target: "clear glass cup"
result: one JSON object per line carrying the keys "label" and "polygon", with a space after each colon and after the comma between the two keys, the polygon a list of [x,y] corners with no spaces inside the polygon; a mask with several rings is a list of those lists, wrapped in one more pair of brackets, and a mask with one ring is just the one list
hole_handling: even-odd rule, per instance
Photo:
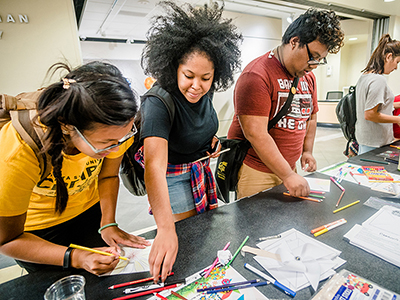
{"label": "clear glass cup", "polygon": [[85,300],[85,290],[84,292],[85,282],[86,282],[84,277],[80,275],[72,275],[63,278],[57,281],[50,286],[46,291],[44,297],[45,300]]}

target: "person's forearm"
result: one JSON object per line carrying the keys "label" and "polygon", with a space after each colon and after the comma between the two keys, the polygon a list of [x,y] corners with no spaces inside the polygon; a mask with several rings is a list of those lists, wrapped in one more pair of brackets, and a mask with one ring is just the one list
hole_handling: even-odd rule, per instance
{"label": "person's forearm", "polygon": [[375,113],[368,111],[367,110],[364,114],[366,120],[371,121],[377,123],[400,123],[400,117],[398,116],[388,115],[380,113],[379,112]]}
{"label": "person's forearm", "polygon": [[0,253],[14,258],[19,260],[43,264],[61,266],[63,265],[63,261],[66,248],[65,246],[57,245],[42,239],[35,235],[28,233],[24,233],[0,247]]}
{"label": "person's forearm", "polygon": [[149,165],[146,165],[145,172],[145,181],[148,198],[157,227],[160,230],[175,230],[174,220],[173,218],[172,211],[169,199],[168,188],[165,172],[164,168],[153,167]]}
{"label": "person's forearm", "polygon": [[316,114],[313,114],[307,122],[307,130],[306,135],[304,139],[303,149],[303,153],[305,152],[312,153],[316,134],[317,124],[317,119]]}
{"label": "person's forearm", "polygon": [[115,223],[115,217],[117,200],[118,196],[119,184],[119,178],[120,177],[116,176],[109,177],[99,178],[98,186],[99,192],[101,209],[102,213],[102,217],[100,227],[111,223]]}

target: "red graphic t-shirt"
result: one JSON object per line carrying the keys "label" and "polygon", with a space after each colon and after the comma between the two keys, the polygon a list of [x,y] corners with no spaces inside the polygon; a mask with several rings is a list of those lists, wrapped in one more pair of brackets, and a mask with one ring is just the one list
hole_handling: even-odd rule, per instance
{"label": "red graphic t-shirt", "polygon": [[[252,61],[244,70],[236,83],[234,95],[235,116],[228,132],[228,138],[235,139],[245,139],[237,117],[239,115],[269,116],[269,121],[276,115],[284,104],[288,96],[294,78],[290,75],[282,65],[270,51],[264,55]],[[316,84],[315,75],[311,72],[300,78],[297,88],[297,92],[294,97],[288,112],[269,132],[283,156],[288,162],[292,169],[302,153],[304,140],[306,133],[307,122],[310,116],[318,111]],[[273,173],[260,159],[252,148],[248,152],[246,157],[244,163],[252,168],[264,172]]]}

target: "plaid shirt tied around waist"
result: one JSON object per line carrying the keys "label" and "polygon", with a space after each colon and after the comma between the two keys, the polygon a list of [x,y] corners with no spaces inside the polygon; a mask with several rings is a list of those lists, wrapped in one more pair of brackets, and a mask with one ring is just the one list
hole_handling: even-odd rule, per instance
{"label": "plaid shirt tied around waist", "polygon": [[[167,177],[171,177],[180,175],[189,172],[191,173],[191,184],[196,210],[198,214],[218,207],[216,191],[216,184],[209,165],[210,159],[202,161],[184,164],[174,165],[168,163],[167,170]],[[144,158],[143,145],[135,155],[135,159],[144,169]]]}

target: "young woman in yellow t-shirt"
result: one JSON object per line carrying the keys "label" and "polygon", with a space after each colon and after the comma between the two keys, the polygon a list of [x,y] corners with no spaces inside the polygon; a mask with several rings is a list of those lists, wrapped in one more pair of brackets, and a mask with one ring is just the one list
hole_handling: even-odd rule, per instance
{"label": "young woman in yellow t-shirt", "polygon": [[[52,172],[45,178],[40,181],[40,165],[34,152],[21,137],[10,122],[0,130],[0,253],[12,257],[29,272],[52,266],[74,267],[86,270],[94,274],[101,274],[114,269],[118,262],[120,243],[132,247],[144,248],[150,244],[146,239],[128,234],[119,228],[115,219],[115,214],[119,183],[118,173],[122,155],[131,144],[136,130],[133,123],[137,108],[137,96],[117,68],[109,64],[98,62],[92,62],[71,71],[65,64],[53,65],[53,71],[64,68],[69,72],[62,80],[49,86],[41,94],[37,105],[38,118],[34,120],[34,126],[44,126],[43,150],[51,156]],[[78,244],[90,247],[102,247],[101,250],[114,254],[110,256],[69,248],[70,243]]]}

